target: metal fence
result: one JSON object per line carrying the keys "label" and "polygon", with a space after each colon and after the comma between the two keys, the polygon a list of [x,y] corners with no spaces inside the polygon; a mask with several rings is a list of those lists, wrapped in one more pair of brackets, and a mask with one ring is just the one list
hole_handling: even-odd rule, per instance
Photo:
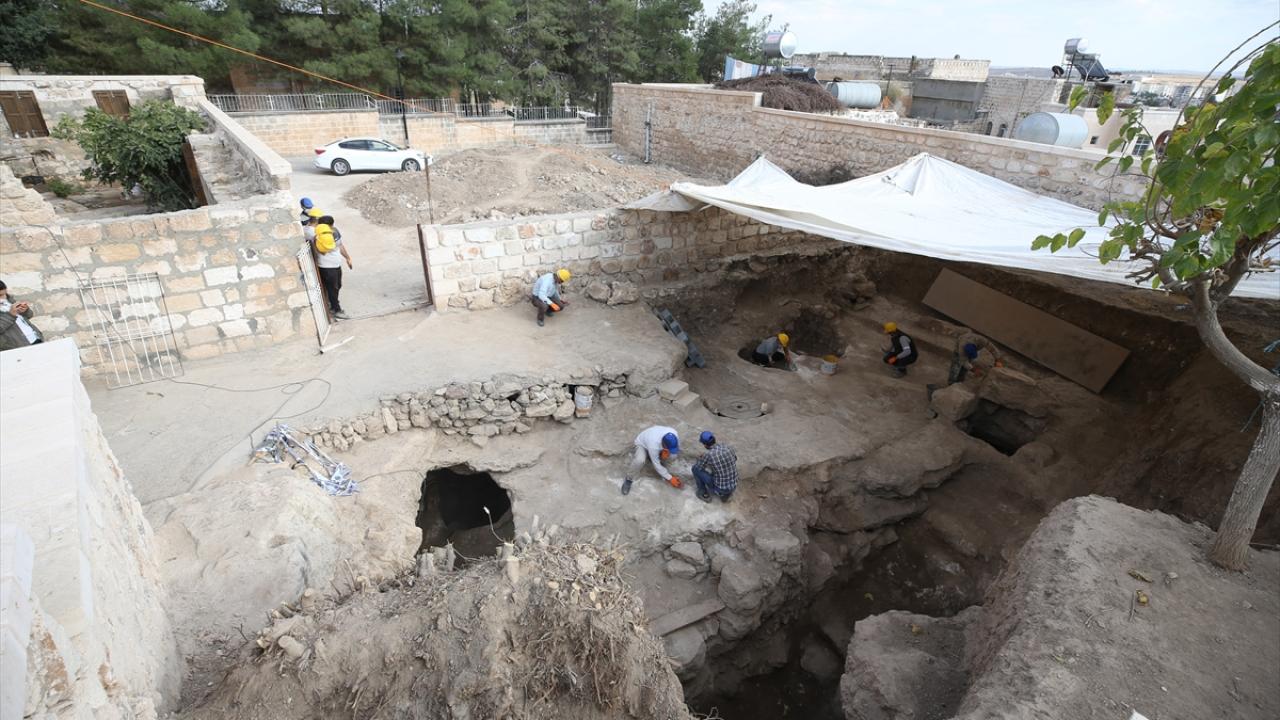
{"label": "metal fence", "polygon": [[209,95],[208,99],[221,110],[228,113],[289,112],[306,111],[362,111],[375,110],[382,116],[439,114],[450,115],[460,118],[511,118],[518,122],[528,122],[587,119],[589,129],[593,129],[591,123],[604,116],[606,128],[608,115],[598,115],[576,106],[541,107],[515,106],[489,103],[473,104],[461,103],[449,98],[409,98],[402,101],[377,99],[360,93],[335,93],[331,94],[231,95]]}

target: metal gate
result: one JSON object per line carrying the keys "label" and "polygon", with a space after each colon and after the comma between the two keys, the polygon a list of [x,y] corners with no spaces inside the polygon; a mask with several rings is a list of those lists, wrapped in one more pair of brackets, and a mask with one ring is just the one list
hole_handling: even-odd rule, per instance
{"label": "metal gate", "polygon": [[176,346],[159,276],[155,273],[140,273],[107,280],[82,282],[79,289],[83,305],[89,315],[101,363],[105,366],[108,385],[112,389],[180,376],[183,370]]}
{"label": "metal gate", "polygon": [[328,313],[328,305],[319,281],[319,275],[310,243],[303,243],[296,256],[302,273],[303,284],[306,289],[317,331],[318,341],[322,349],[327,339],[331,325]]}

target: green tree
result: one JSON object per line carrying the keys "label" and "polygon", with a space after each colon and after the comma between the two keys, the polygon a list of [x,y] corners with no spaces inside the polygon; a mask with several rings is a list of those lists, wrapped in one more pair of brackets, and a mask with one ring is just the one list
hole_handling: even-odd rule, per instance
{"label": "green tree", "polygon": [[693,34],[697,14],[701,8],[701,0],[638,0],[636,8],[637,52],[637,80],[645,82],[696,82],[698,78],[698,59],[695,49]]}
{"label": "green tree", "polygon": [[47,51],[47,40],[55,31],[53,14],[44,0],[0,0],[0,25],[4,30],[0,35],[0,61],[11,63],[16,68],[24,69],[41,67]]}
{"label": "green tree", "polygon": [[[55,19],[57,31],[50,39],[45,69],[51,72],[82,74],[88,69],[101,74],[191,74],[204,78],[208,86],[215,89],[230,88],[229,72],[232,65],[243,60],[235,53],[70,0],[56,3]],[[229,0],[131,0],[121,10],[253,52],[259,50],[260,38],[250,27],[252,18]]]}
{"label": "green tree", "polygon": [[515,7],[516,14],[508,47],[508,60],[514,76],[513,95],[508,99],[528,105],[551,105],[561,102],[567,97],[569,90],[565,83],[569,60],[566,50],[572,22],[564,11],[564,4],[555,0],[516,0]]}
{"label": "green tree", "polygon": [[727,0],[718,9],[714,16],[703,15],[699,18],[695,34],[696,40],[697,72],[702,81],[711,82],[722,80],[726,54],[749,62],[759,62],[763,60],[761,52],[762,37],[771,19],[768,15],[755,24],[750,21],[750,17],[756,10],[756,4],[747,0]]}
{"label": "green tree", "polygon": [[[1247,273],[1277,271],[1274,255],[1280,244],[1280,168],[1275,165],[1280,137],[1280,42],[1264,42],[1237,62],[1215,88],[1220,101],[1187,108],[1162,151],[1152,147],[1139,158],[1123,154],[1123,147],[1141,135],[1152,136],[1142,125],[1143,107],[1125,109],[1120,136],[1112,143],[1099,167],[1114,162],[1118,174],[1136,173],[1146,180],[1145,191],[1139,199],[1108,202],[1098,218],[1101,225],[1111,216],[1116,221],[1097,253],[1102,264],[1125,258],[1140,264],[1133,278],[1190,298],[1198,333],[1210,352],[1227,368],[1261,396],[1263,422],[1238,479],[1208,555],[1212,561],[1228,569],[1244,569],[1248,548],[1266,497],[1280,470],[1280,378],[1249,358],[1228,339],[1218,319],[1218,310]],[[1075,247],[1085,233],[1082,228],[1069,233],[1037,237],[1033,249]],[[1245,77],[1239,88],[1231,74],[1247,63]],[[1073,107],[1083,94],[1073,95]]]}
{"label": "green tree", "polygon": [[88,109],[82,121],[65,117],[53,131],[55,137],[73,140],[81,146],[92,164],[84,173],[84,177],[131,188],[136,184],[142,187],[150,206],[167,211],[194,208],[196,203],[182,155],[182,144],[189,133],[204,128],[204,119],[200,114],[165,100],[150,100],[133,107],[127,117],[115,117],[94,108]]}
{"label": "green tree", "polygon": [[636,48],[635,15],[633,0],[573,0],[568,6],[572,8],[573,26],[566,49],[568,60],[565,70],[572,83],[572,98],[575,104],[589,106],[599,110],[607,108],[611,100],[611,86],[613,82],[622,82],[635,80],[639,58]]}

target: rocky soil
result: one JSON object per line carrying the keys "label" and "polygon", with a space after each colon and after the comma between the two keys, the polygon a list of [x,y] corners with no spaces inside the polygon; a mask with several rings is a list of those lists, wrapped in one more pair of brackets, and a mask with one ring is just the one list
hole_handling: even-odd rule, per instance
{"label": "rocky soil", "polygon": [[684,705],[681,688],[658,641],[646,630],[643,608],[620,575],[623,554],[586,544],[557,545],[554,533],[542,532],[519,546],[507,545],[504,559],[487,560],[457,571],[423,562],[418,572],[379,586],[366,586],[334,605],[301,598],[239,651],[239,665],[201,706],[183,713],[183,718],[305,719],[323,717],[468,718],[564,718],[570,720],[629,718],[680,720],[692,717]]}
{"label": "rocky soil", "polygon": [[1163,513],[1143,511],[1091,495],[1062,503],[1047,517],[989,591],[985,603],[946,620],[893,612],[859,621],[850,644],[847,668],[841,684],[844,709],[850,720],[902,718],[1128,718],[1134,711],[1148,718],[1273,718],[1280,714],[1280,586],[1280,552],[1252,552],[1249,573],[1231,573],[1215,567],[1204,556],[1212,534],[1202,525],[1187,524]]}
{"label": "rocky soil", "polygon": [[[450,224],[509,217],[564,213],[617,206],[668,187],[673,182],[688,179],[683,173],[662,166],[648,165],[622,155],[571,147],[511,147],[466,150],[436,159],[431,168],[431,201],[435,201],[434,222]],[[427,182],[424,174],[399,172],[377,175],[347,193],[344,201],[373,223],[389,226],[404,226],[430,222]]]}

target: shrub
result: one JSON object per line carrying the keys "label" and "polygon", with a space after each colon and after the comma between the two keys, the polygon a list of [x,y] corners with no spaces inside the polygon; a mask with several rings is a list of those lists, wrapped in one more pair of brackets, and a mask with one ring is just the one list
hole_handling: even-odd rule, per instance
{"label": "shrub", "polygon": [[149,206],[166,211],[189,209],[197,205],[182,155],[182,145],[187,134],[205,127],[201,114],[163,100],[152,100],[133,107],[127,117],[115,117],[95,108],[89,109],[81,121],[66,118],[54,129],[53,136],[76,141],[87,154],[92,164],[84,173],[85,178],[120,184],[127,189],[137,185],[144,191]]}
{"label": "shrub", "polygon": [[83,190],[79,184],[66,181],[60,178],[50,178],[45,182],[46,188],[60,198],[66,198]]}

